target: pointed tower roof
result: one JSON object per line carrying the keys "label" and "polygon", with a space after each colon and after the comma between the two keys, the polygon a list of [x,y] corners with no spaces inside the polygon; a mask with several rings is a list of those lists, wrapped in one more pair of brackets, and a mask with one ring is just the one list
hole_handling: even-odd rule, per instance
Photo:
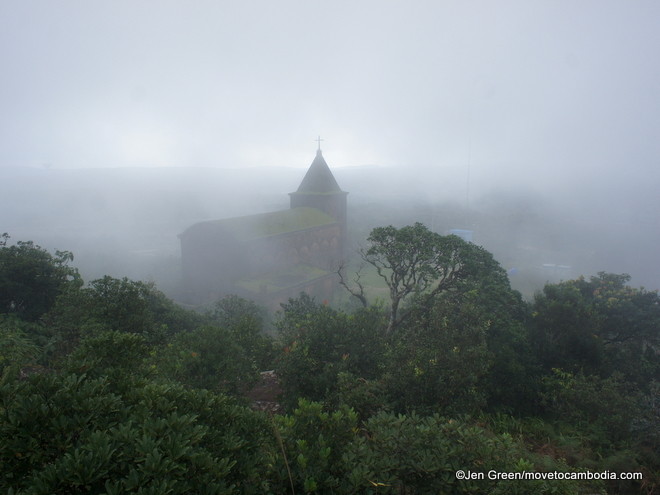
{"label": "pointed tower roof", "polygon": [[312,194],[335,193],[342,192],[331,171],[324,159],[320,148],[318,148],[315,158],[303,179],[296,193]]}

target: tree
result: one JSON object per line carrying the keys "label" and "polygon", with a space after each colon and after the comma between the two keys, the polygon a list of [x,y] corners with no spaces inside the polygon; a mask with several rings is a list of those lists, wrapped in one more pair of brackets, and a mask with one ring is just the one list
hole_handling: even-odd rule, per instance
{"label": "tree", "polygon": [[90,283],[88,287],[67,290],[59,296],[53,308],[43,319],[50,332],[56,345],[56,354],[63,355],[69,353],[83,336],[100,334],[105,331],[115,331],[140,335],[149,343],[163,343],[166,339],[179,332],[192,330],[203,322],[202,316],[180,307],[170,300],[151,283],[121,279],[106,276]]}
{"label": "tree", "polygon": [[0,313],[13,314],[27,321],[36,321],[53,306],[59,294],[72,285],[79,286],[82,282],[77,270],[68,264],[73,261],[73,254],[67,251],[56,251],[54,255],[30,241],[18,241],[15,245],[7,246],[8,235],[3,234],[0,244]]}
{"label": "tree", "polygon": [[[372,230],[367,240],[370,244],[369,248],[361,251],[361,256],[364,261],[374,267],[389,289],[390,303],[389,321],[387,330],[390,334],[401,322],[405,315],[401,315],[401,304],[412,296],[416,296],[418,302],[430,308],[436,296],[441,293],[459,287],[462,282],[471,278],[491,274],[506,278],[505,273],[488,252],[479,246],[464,241],[456,236],[443,236],[431,231],[420,223],[398,229],[392,226],[378,227]],[[362,285],[358,284],[359,290],[351,290],[345,282],[344,285],[357,297],[364,296]]]}
{"label": "tree", "polygon": [[177,327],[179,322],[180,310],[157,289],[154,284],[130,280],[125,277],[121,279],[106,276],[100,279],[92,281],[87,292],[90,303],[90,314],[100,323],[112,330],[134,333],[144,336],[147,340],[160,341],[166,336],[174,333],[181,328],[170,328],[172,323]]}
{"label": "tree", "polygon": [[68,357],[66,367],[74,373],[83,373],[91,377],[107,377],[116,382],[125,382],[131,375],[136,376],[146,375],[145,369],[145,360],[149,354],[149,350],[142,336],[123,332],[106,330],[94,335],[87,335],[82,338],[78,346]]}
{"label": "tree", "polygon": [[637,391],[632,389],[629,383],[623,380],[623,375],[617,372],[606,378],[580,373],[574,374],[554,368],[553,374],[545,377],[543,381],[544,390],[541,395],[546,411],[565,422],[574,425],[584,432],[592,435],[594,444],[599,441],[609,446],[616,442],[628,442],[632,439],[631,430],[632,421],[640,416],[642,395]]}
{"label": "tree", "polygon": [[173,379],[187,386],[237,394],[244,391],[256,382],[259,371],[254,360],[234,339],[233,335],[226,329],[211,325],[204,325],[192,331],[179,333],[165,346],[156,355],[157,369],[167,378]]}
{"label": "tree", "polygon": [[414,316],[404,321],[398,331],[393,335],[384,378],[390,403],[399,411],[433,412],[438,411],[461,413],[474,411],[484,404],[485,392],[479,385],[488,371],[492,361],[492,356],[488,349],[486,337],[490,326],[489,316],[477,307],[475,294],[470,292],[459,298],[449,297],[445,294],[437,298],[430,314],[418,316],[413,308]]}
{"label": "tree", "polygon": [[32,364],[39,353],[40,349],[27,336],[26,328],[33,324],[23,321],[12,315],[6,316],[0,314],[0,384],[1,384],[18,376],[24,366]]}
{"label": "tree", "polygon": [[340,373],[349,373],[365,379],[376,378],[379,374],[385,352],[384,340],[381,338],[383,321],[379,313],[372,309],[362,309],[350,315],[317,303],[307,295],[303,294],[297,299],[290,299],[288,303],[283,305],[283,313],[277,325],[280,332],[280,341],[283,351],[276,363],[275,367],[284,392],[284,402],[289,406],[294,405],[299,397],[315,400],[323,400],[337,390]]}
{"label": "tree", "polygon": [[254,360],[260,370],[266,370],[271,368],[274,357],[273,339],[265,333],[265,322],[267,315],[266,310],[251,301],[232,294],[216,302],[211,311],[208,315],[214,324],[226,330],[235,342],[250,358]]}
{"label": "tree", "polygon": [[533,340],[542,363],[547,371],[556,368],[575,373],[582,371],[606,377],[617,371],[622,372],[626,379],[645,389],[660,372],[660,333],[660,298],[657,292],[633,288],[627,285],[630,276],[602,273],[587,280],[583,278],[546,286],[541,294],[537,295],[533,304]]}

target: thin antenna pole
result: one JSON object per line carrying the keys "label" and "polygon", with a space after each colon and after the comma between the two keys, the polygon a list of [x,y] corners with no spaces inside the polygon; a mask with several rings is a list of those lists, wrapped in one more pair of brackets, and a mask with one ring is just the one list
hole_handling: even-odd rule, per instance
{"label": "thin antenna pole", "polygon": [[471,171],[472,151],[473,129],[474,90],[474,87],[471,92],[473,97],[470,100],[468,112],[468,151],[466,171],[465,196],[465,206],[463,214],[465,228],[470,230],[471,226],[470,218],[471,216],[469,211],[470,207],[470,191]]}
{"label": "thin antenna pole", "polygon": [[468,159],[467,163],[466,186],[466,215],[470,205],[470,178],[471,166],[472,144],[473,118],[473,110],[474,98],[471,99],[469,111],[468,134]]}
{"label": "thin antenna pole", "polygon": [[467,166],[466,189],[466,211],[470,206],[470,174],[471,162],[472,140],[471,130],[470,133],[468,147],[468,159]]}

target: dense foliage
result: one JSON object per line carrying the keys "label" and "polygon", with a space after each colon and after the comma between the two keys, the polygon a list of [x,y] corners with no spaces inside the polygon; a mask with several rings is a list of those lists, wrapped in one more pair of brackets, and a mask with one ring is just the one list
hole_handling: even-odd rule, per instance
{"label": "dense foliage", "polygon": [[0,313],[5,314],[14,314],[27,321],[34,321],[48,311],[53,305],[58,295],[69,287],[79,285],[80,279],[76,270],[68,265],[73,259],[71,252],[57,251],[54,256],[31,241],[20,241],[14,245],[7,246],[8,234],[1,236],[0,248]]}
{"label": "dense foliage", "polygon": [[[660,400],[660,298],[656,292],[630,288],[628,276],[607,274],[549,285],[528,303],[509,287],[506,275],[489,253],[457,238],[437,236],[418,223],[410,228],[376,228],[364,253],[381,266],[380,275],[397,290],[415,279],[407,292],[394,294],[388,306],[368,304],[364,291],[355,291],[367,305],[356,310],[336,309],[303,294],[283,305],[273,322],[256,304],[231,295],[201,313],[181,309],[150,284],[106,277],[83,284],[68,253],[51,254],[29,241],[10,246],[6,235],[0,243],[0,492],[16,494],[98,493],[171,493],[502,494],[655,493],[659,490]],[[247,397],[261,371],[275,369],[281,390],[279,415],[251,410]],[[517,480],[478,478],[490,471],[506,473],[604,473],[642,472],[639,480]],[[458,470],[477,475],[459,480]],[[391,306],[401,294],[394,318]]]}

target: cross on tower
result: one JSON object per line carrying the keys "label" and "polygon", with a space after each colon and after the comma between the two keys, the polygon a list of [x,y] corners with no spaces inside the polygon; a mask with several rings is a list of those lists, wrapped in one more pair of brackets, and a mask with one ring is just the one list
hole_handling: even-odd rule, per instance
{"label": "cross on tower", "polygon": [[317,141],[318,145],[318,151],[322,151],[321,150],[320,144],[322,140],[323,141],[324,140],[320,138],[320,136],[318,136],[318,138],[314,141]]}

